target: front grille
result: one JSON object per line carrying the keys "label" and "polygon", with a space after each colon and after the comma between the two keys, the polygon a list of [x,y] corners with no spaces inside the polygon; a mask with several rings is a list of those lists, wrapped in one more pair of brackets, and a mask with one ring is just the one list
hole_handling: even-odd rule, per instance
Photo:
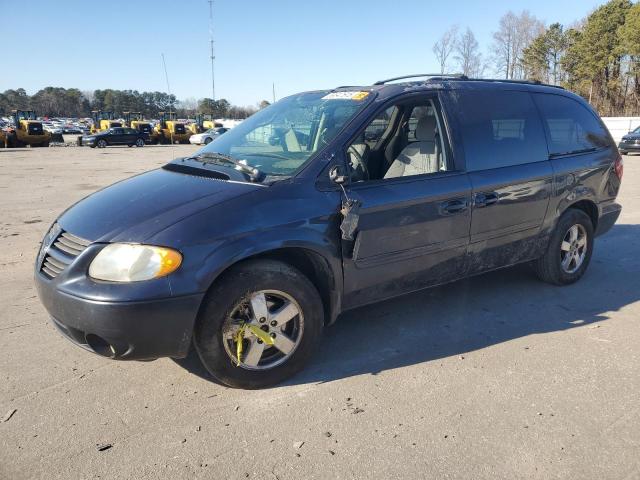
{"label": "front grille", "polygon": [[67,266],[71,264],[76,257],[89,246],[91,242],[61,230],[60,232],[46,252],[41,266],[41,270],[48,278],[54,278],[64,271]]}

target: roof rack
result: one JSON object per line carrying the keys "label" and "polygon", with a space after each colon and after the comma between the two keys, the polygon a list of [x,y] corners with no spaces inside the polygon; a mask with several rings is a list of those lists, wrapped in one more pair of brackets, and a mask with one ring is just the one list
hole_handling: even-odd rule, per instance
{"label": "roof rack", "polygon": [[415,74],[409,75],[401,76],[375,82],[373,85],[383,85],[393,81],[413,78],[424,77],[429,77],[429,79],[451,79],[466,80],[469,78],[462,74]]}
{"label": "roof rack", "polygon": [[507,79],[474,78],[470,78],[466,79],[471,81],[490,82],[497,82],[518,84],[535,85],[556,88],[565,90],[563,86],[544,83],[538,80],[529,80]]}
{"label": "roof rack", "polygon": [[401,76],[385,80],[375,82],[374,85],[383,85],[392,81],[422,77],[429,77],[427,80],[431,81],[436,80],[449,80],[466,81],[489,82],[497,82],[519,84],[537,85],[561,89],[565,90],[563,86],[548,84],[535,80],[500,79],[482,78],[470,78],[462,74],[418,74],[416,75],[411,75]]}

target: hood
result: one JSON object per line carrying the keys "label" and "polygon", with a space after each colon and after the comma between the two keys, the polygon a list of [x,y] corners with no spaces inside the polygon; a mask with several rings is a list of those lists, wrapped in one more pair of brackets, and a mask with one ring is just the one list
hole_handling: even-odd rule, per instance
{"label": "hood", "polygon": [[82,238],[95,242],[106,242],[121,241],[140,242],[171,225],[200,211],[230,199],[265,187],[255,184],[220,180],[213,178],[158,169],[128,179],[115,184],[93,194],[72,206],[57,221],[65,231]]}
{"label": "hood", "polygon": [[625,140],[630,139],[635,140],[640,139],[640,133],[638,133],[630,132],[622,137],[622,140]]}

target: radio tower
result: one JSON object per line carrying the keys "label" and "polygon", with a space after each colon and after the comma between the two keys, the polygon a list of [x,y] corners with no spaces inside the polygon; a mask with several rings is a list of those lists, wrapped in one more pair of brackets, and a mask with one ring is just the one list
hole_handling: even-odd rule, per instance
{"label": "radio tower", "polygon": [[210,47],[211,73],[212,87],[212,100],[216,101],[215,100],[215,88],[214,65],[215,56],[214,53],[214,49],[213,26],[213,0],[208,0],[209,6],[209,25]]}

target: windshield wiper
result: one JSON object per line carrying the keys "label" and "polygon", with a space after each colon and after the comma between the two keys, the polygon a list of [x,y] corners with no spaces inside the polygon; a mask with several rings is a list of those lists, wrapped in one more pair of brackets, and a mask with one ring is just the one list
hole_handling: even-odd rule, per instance
{"label": "windshield wiper", "polygon": [[[191,157],[186,158],[200,161],[203,163],[213,163],[220,162],[232,164],[239,170],[247,174],[252,181],[261,181],[265,176],[264,172],[255,167],[250,166],[228,155],[215,152],[203,152]],[[213,162],[209,162],[206,160],[213,160]]]}

